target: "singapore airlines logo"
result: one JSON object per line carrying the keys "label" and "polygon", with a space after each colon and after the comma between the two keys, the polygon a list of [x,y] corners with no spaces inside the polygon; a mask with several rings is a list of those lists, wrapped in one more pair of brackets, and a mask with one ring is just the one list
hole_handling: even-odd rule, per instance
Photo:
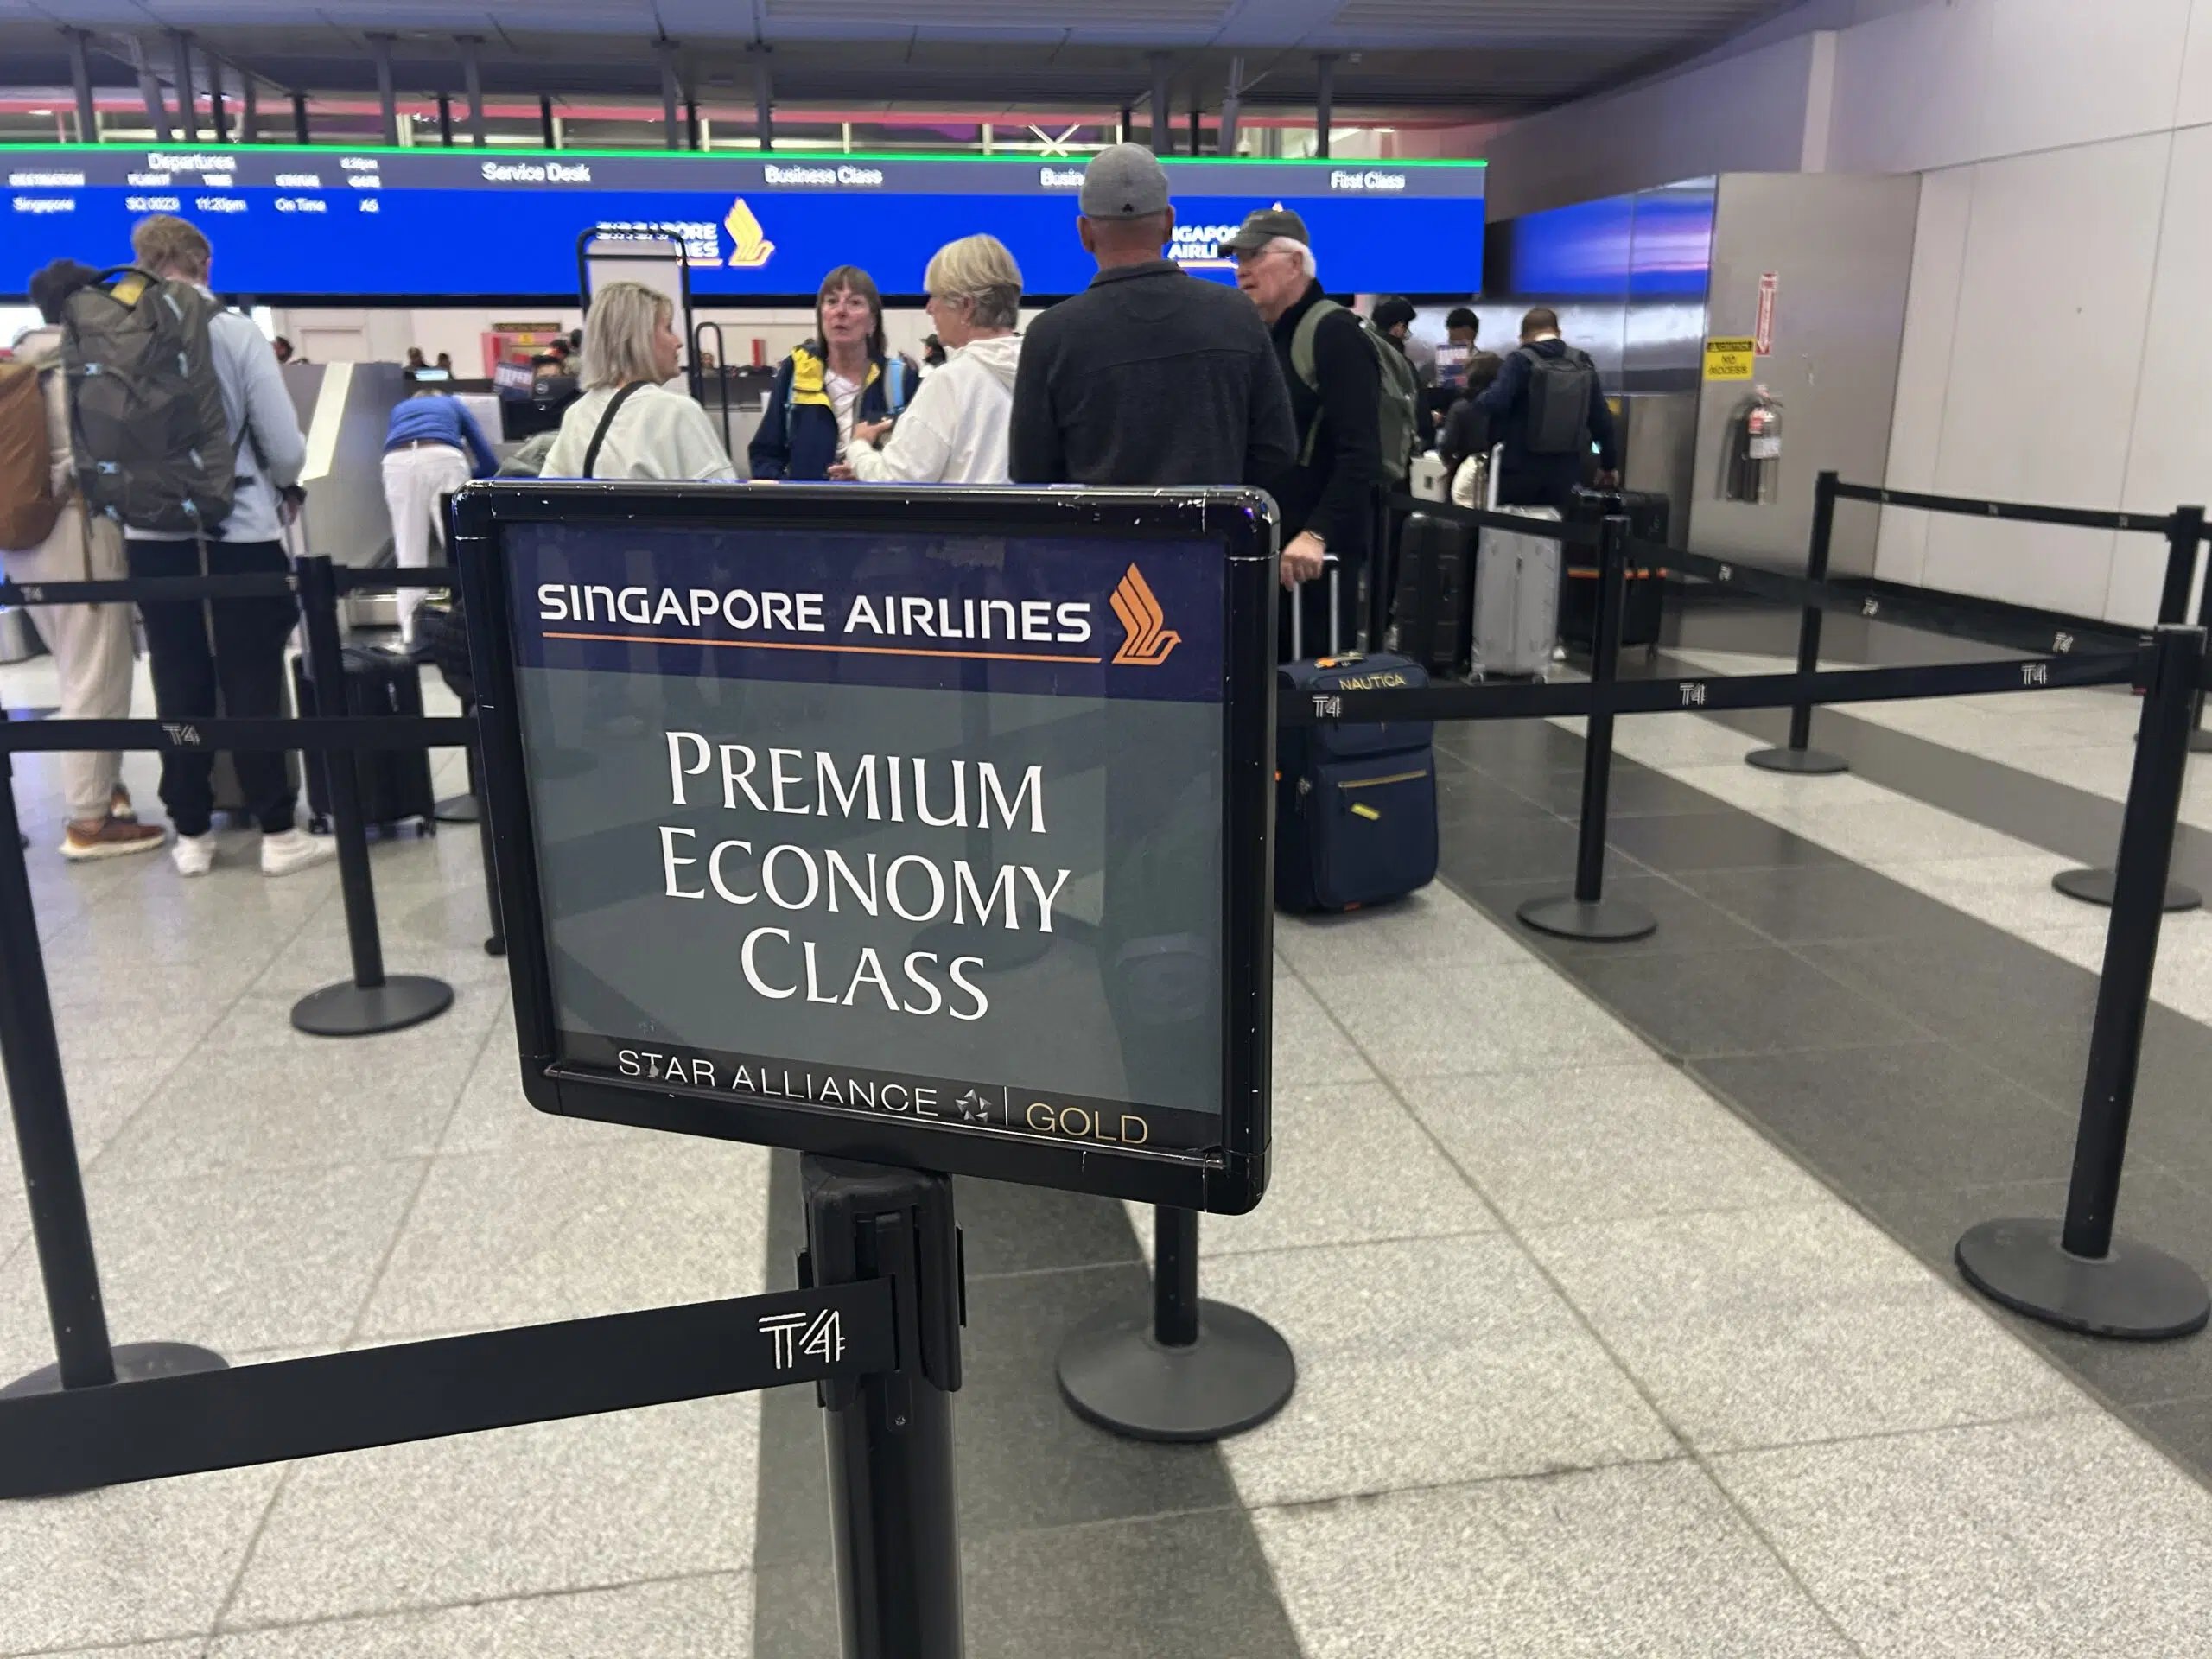
{"label": "singapore airlines logo", "polygon": [[774,244],[766,239],[763,227],[754,213],[741,197],[735,199],[724,223],[732,240],[732,251],[727,262],[729,268],[760,269],[767,264],[774,251]]}
{"label": "singapore airlines logo", "polygon": [[1111,605],[1126,633],[1126,639],[1111,660],[1117,665],[1160,666],[1179,642],[1179,634],[1165,627],[1165,617],[1160,604],[1134,563],[1111,595]]}

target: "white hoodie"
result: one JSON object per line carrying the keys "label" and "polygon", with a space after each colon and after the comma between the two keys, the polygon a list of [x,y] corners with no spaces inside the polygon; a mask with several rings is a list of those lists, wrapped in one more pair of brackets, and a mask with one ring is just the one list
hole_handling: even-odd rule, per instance
{"label": "white hoodie", "polygon": [[944,365],[924,379],[883,447],[857,442],[849,447],[846,459],[856,479],[870,482],[1000,484],[1008,482],[1008,426],[1021,340],[1018,334],[978,340],[952,353]]}

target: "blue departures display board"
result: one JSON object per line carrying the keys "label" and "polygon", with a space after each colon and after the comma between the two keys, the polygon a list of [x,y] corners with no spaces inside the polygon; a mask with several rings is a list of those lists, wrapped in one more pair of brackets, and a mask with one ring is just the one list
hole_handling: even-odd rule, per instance
{"label": "blue departures display board", "polygon": [[[928,258],[944,242],[981,231],[995,235],[1014,252],[1031,295],[1064,295],[1086,286],[1095,268],[1076,238],[1082,158],[880,157],[814,153],[725,155],[196,146],[3,146],[8,184],[0,229],[0,292],[20,294],[33,268],[62,255],[102,268],[127,261],[130,225],[149,213],[177,213],[206,228],[216,248],[215,284],[222,293],[269,298],[559,296],[576,290],[576,238],[595,223],[683,237],[697,297],[811,295],[827,270],[848,262],[866,267],[887,295],[918,297]],[[1468,295],[1480,285],[1484,213],[1483,163],[1169,160],[1179,222],[1171,255],[1196,272],[1230,279],[1217,244],[1253,209],[1279,205],[1299,211],[1312,230],[1323,280],[1332,291]]]}

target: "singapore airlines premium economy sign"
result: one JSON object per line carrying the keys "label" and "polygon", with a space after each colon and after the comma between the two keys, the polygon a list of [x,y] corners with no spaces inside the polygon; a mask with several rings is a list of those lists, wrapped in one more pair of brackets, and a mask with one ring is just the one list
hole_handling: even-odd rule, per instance
{"label": "singapore airlines premium economy sign", "polygon": [[563,1067],[708,1096],[1124,1150],[1198,1152],[1221,1143],[1224,558],[1221,546],[1076,535],[1017,537],[543,524],[513,528],[508,564],[517,684]]}

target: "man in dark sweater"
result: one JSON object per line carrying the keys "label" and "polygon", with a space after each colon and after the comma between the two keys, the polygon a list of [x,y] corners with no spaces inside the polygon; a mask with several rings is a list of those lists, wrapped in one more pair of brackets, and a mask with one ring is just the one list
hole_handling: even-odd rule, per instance
{"label": "man in dark sweater", "polygon": [[[1497,482],[1500,505],[1552,506],[1565,513],[1576,486],[1583,481],[1591,444],[1596,444],[1599,457],[1596,480],[1602,487],[1618,487],[1620,460],[1616,424],[1591,359],[1560,340],[1556,314],[1549,308],[1535,308],[1523,315],[1519,349],[1506,357],[1496,378],[1472,402],[1488,419],[1490,434],[1503,445]],[[1584,408],[1579,438],[1566,445],[1545,448],[1531,441],[1531,377],[1539,360],[1548,365],[1572,363],[1580,369]]]}
{"label": "man in dark sweater", "polygon": [[[1255,211],[1223,246],[1236,255],[1238,284],[1270,327],[1300,445],[1297,459],[1274,487],[1286,540],[1281,563],[1285,587],[1301,582],[1305,650],[1309,656],[1331,647],[1327,582],[1319,582],[1325,556],[1334,558],[1339,572],[1337,639],[1351,649],[1359,575],[1369,556],[1374,526],[1374,489],[1381,474],[1381,365],[1359,317],[1324,297],[1306,226],[1297,213],[1276,208]],[[1286,602],[1281,649],[1287,658],[1291,649]]]}
{"label": "man in dark sweater", "polygon": [[1121,143],[1099,153],[1085,168],[1077,234],[1100,268],[1088,289],[1045,311],[1027,330],[1015,385],[1009,429],[1009,474],[1015,483],[1114,486],[1248,485],[1271,488],[1293,458],[1290,404],[1266,332],[1248,305],[1223,286],[1193,277],[1160,255],[1174,222],[1166,173],[1144,146]]}

